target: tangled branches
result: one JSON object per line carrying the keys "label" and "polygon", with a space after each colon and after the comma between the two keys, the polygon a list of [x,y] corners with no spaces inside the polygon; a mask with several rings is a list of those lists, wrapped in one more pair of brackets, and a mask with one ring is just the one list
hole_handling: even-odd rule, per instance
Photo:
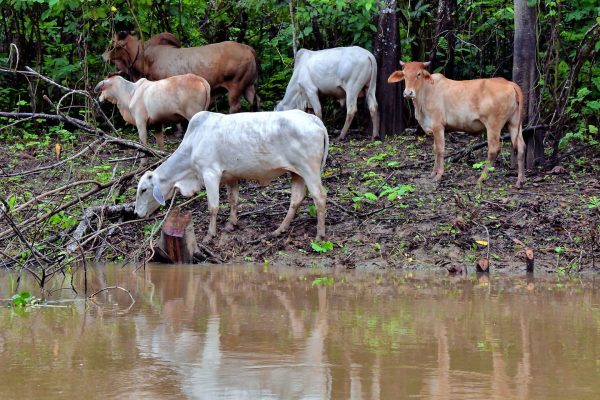
{"label": "tangled branches", "polygon": [[[111,258],[127,261],[143,258],[144,249],[132,253],[127,242],[122,240],[118,246],[107,240],[117,232],[125,238],[131,225],[143,222],[134,216],[132,204],[123,202],[131,193],[135,177],[147,169],[138,166],[139,153],[161,159],[168,153],[153,150],[134,141],[123,139],[108,133],[95,123],[94,116],[98,115],[110,132],[117,132],[95,99],[88,92],[67,88],[26,66],[25,72],[5,68],[0,71],[21,74],[54,86],[66,93],[55,104],[44,94],[44,98],[55,110],[54,114],[30,112],[0,112],[0,121],[9,121],[0,128],[4,140],[15,144],[3,146],[0,155],[3,161],[0,165],[0,254],[2,267],[19,267],[29,272],[42,287],[49,278],[74,266],[80,265],[90,258],[98,260],[110,252]],[[93,110],[85,109],[88,120],[72,115],[84,106],[61,106],[67,97],[79,98],[94,106]],[[44,154],[54,147],[55,157]],[[47,141],[30,140],[45,136]],[[71,127],[71,131],[62,128],[63,125]],[[109,158],[119,154],[122,158]]]}

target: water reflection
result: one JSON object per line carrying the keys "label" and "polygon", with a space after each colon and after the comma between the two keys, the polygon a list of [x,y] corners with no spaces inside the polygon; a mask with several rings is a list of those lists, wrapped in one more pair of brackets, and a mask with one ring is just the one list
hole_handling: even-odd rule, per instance
{"label": "water reflection", "polygon": [[[600,392],[600,320],[598,286],[594,280],[537,279],[534,283],[523,277],[493,277],[488,280],[438,275],[415,275],[398,272],[372,273],[225,266],[209,267],[152,267],[144,271],[108,267],[95,269],[89,282],[91,290],[117,284],[131,291],[137,303],[125,314],[130,301],[127,294],[117,290],[102,292],[96,299],[100,306],[78,301],[65,308],[37,309],[22,312],[0,309],[0,374],[13,378],[0,385],[0,398],[108,397],[139,398],[249,399],[262,398],[295,399],[388,399],[392,398],[461,399],[599,398]],[[5,298],[15,291],[14,282],[5,275],[0,277],[0,298]],[[314,278],[326,275],[334,278],[334,285],[313,286]],[[76,287],[82,287],[81,277],[75,276]]]}

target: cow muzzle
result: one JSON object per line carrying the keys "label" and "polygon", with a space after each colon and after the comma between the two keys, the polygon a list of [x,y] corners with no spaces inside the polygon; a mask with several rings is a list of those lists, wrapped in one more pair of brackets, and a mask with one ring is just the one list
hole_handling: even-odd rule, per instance
{"label": "cow muzzle", "polygon": [[412,90],[405,90],[403,93],[404,97],[407,98],[414,99],[416,96],[415,92]]}

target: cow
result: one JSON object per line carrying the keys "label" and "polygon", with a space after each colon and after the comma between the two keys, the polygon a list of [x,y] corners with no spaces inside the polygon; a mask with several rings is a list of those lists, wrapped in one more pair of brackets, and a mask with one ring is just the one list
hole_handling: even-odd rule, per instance
{"label": "cow", "polygon": [[256,53],[252,47],[232,41],[227,41],[198,47],[184,48],[179,47],[179,42],[175,36],[167,32],[155,35],[146,42],[142,42],[128,32],[121,31],[113,36],[112,43],[102,57],[107,62],[113,62],[123,72],[129,75],[133,79],[144,77],[149,80],[158,80],[177,75],[192,73],[205,78],[211,87],[213,99],[221,93],[228,92],[229,110],[231,114],[241,110],[240,98],[243,94],[251,105],[259,101],[256,91],[256,83],[258,75],[258,61]]}
{"label": "cow", "polygon": [[488,176],[488,172],[493,165],[501,148],[500,132],[506,124],[511,137],[513,152],[517,153],[518,174],[516,187],[521,187],[524,179],[524,159],[525,145],[522,134],[523,102],[523,95],[519,85],[503,78],[492,78],[457,81],[449,79],[438,73],[430,74],[427,70],[429,62],[401,62],[402,70],[393,72],[388,79],[389,84],[405,80],[406,86],[403,95],[413,101],[416,119],[425,132],[433,134],[434,140],[435,163],[431,176],[438,182],[444,173],[445,132],[462,131],[472,133],[487,132],[488,152],[488,164],[479,178],[480,183]]}
{"label": "cow", "polygon": [[219,187],[227,184],[230,207],[230,217],[225,229],[231,232],[237,224],[238,179],[256,180],[262,185],[266,185],[273,179],[287,172],[292,175],[291,200],[288,212],[282,223],[272,234],[276,236],[286,232],[304,196],[306,185],[317,207],[317,228],[316,241],[325,238],[325,216],[326,196],[321,183],[321,174],[326,162],[329,141],[327,130],[319,118],[299,110],[282,112],[261,112],[232,114],[226,115],[204,111],[197,114],[192,118],[182,142],[172,155],[154,171],[147,171],[141,178],[138,184],[135,205],[135,213],[142,218],[150,215],[168,199],[172,197],[176,188],[184,197],[190,197],[203,187],[206,191],[210,218],[208,231],[203,243],[208,243],[216,234],[216,222],[219,205]]}
{"label": "cow", "polygon": [[366,96],[366,100],[370,113],[373,127],[372,140],[379,136],[379,115],[376,97],[377,64],[375,58],[369,51],[357,46],[352,47],[342,47],[316,51],[304,49],[299,50],[296,55],[293,73],[283,98],[276,106],[275,110],[280,111],[292,109],[299,109],[305,111],[311,107],[317,117],[322,118],[322,111],[318,95],[332,96],[342,105],[346,105],[346,119],[338,139],[343,140],[346,136],[357,109],[357,97]]}
{"label": "cow", "polygon": [[[147,144],[147,126],[157,123],[166,122],[176,122],[184,119],[189,120],[198,112],[206,110],[210,102],[210,86],[205,79],[193,74],[185,74],[171,77],[157,81],[150,81],[144,78],[132,83],[117,75],[110,76],[98,83],[95,88],[95,92],[100,92],[99,101],[108,101],[116,105],[125,121],[136,126],[138,130],[140,142],[145,145]],[[161,131],[155,135],[160,149],[163,149],[163,135]]]}

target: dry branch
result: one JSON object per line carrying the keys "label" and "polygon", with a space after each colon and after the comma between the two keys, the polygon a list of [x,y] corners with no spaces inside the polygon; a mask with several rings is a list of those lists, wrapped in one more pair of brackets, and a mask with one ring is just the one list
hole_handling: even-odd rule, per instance
{"label": "dry branch", "polygon": [[73,234],[71,239],[67,245],[67,251],[71,253],[76,252],[81,240],[88,230],[92,228],[91,224],[92,220],[100,215],[103,215],[109,217],[129,213],[129,214],[133,213],[134,203],[126,203],[126,204],[111,206],[92,206],[87,208],[84,213],[81,221],[78,225]]}

